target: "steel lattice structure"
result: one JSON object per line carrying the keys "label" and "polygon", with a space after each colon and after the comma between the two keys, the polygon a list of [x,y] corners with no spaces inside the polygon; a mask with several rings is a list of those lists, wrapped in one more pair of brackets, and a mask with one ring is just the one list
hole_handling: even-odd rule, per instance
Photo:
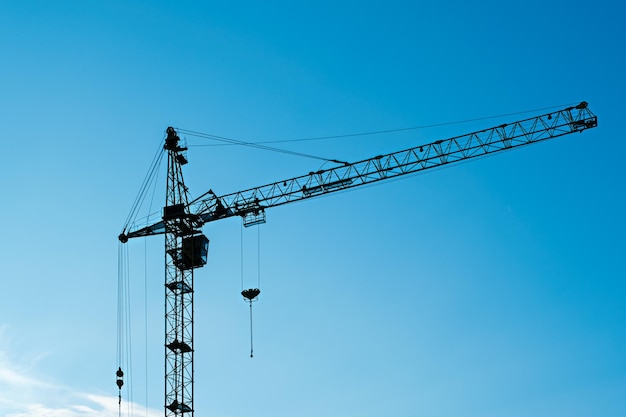
{"label": "steel lattice structure", "polygon": [[[173,128],[167,129],[167,138],[164,148],[168,154],[168,167],[166,201],[163,216],[165,232],[165,361],[165,403],[166,417],[184,413],[193,413],[193,338],[194,334],[193,329],[193,288],[194,268],[203,265],[194,258],[194,244],[198,237],[202,238],[199,228],[201,224],[194,222],[188,211],[188,191],[183,179],[182,166],[187,162],[184,153],[187,149],[179,145],[180,140]],[[192,243],[191,256],[189,247],[188,241]]]}
{"label": "steel lattice structure", "polygon": [[222,196],[218,196],[211,190],[190,202],[182,173],[182,165],[186,164],[185,147],[180,147],[179,136],[173,128],[168,128],[164,149],[168,152],[167,196],[162,219],[146,227],[136,228],[126,225],[118,238],[125,243],[131,238],[160,234],[165,234],[165,297],[166,301],[165,324],[165,417],[183,414],[193,417],[193,323],[193,283],[194,269],[205,265],[209,241],[201,232],[202,224],[239,215],[246,226],[265,222],[265,209],[385,180],[517,148],[596,127],[598,118],[589,110],[586,101],[576,106],[534,117],[384,155],[323,170]]}

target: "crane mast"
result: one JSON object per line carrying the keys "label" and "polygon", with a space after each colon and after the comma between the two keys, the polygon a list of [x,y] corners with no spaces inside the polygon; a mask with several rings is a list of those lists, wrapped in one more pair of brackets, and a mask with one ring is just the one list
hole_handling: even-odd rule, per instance
{"label": "crane mast", "polygon": [[193,287],[194,269],[204,265],[209,242],[200,230],[201,225],[188,211],[188,190],[184,183],[182,171],[182,166],[188,162],[184,154],[187,148],[179,145],[180,139],[174,129],[168,127],[166,140],[164,148],[168,155],[168,166],[166,200],[163,215],[165,234],[165,303],[166,307],[165,318],[165,402],[166,416],[176,415],[184,413],[193,413],[193,341],[194,337],[193,328]]}
{"label": "crane mast", "polygon": [[185,153],[187,148],[180,145],[180,139],[174,128],[168,128],[164,148],[168,155],[168,165],[166,201],[161,220],[145,227],[137,228],[127,224],[118,238],[123,244],[131,238],[161,234],[165,236],[165,417],[183,415],[193,417],[193,384],[194,380],[193,359],[194,352],[193,287],[194,270],[206,264],[209,240],[202,234],[201,228],[206,223],[234,216],[241,217],[245,226],[265,223],[265,209],[348,189],[521,147],[553,138],[587,130],[597,126],[597,117],[589,110],[586,101],[577,106],[467,134],[352,163],[344,163],[340,166],[225,195],[218,196],[211,190],[190,202],[181,167],[187,163]]}

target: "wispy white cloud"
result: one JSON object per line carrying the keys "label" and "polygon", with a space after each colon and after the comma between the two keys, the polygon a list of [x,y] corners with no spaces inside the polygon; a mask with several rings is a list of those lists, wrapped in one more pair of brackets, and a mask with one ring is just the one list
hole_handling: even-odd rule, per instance
{"label": "wispy white cloud", "polygon": [[0,359],[0,386],[6,385],[16,387],[46,387],[47,384],[27,376],[22,373],[15,370],[7,368],[5,364]]}
{"label": "wispy white cloud", "polygon": [[[100,395],[74,389],[55,382],[54,378],[42,376],[37,370],[37,365],[46,355],[41,353],[36,355],[19,357],[9,354],[11,341],[7,336],[6,326],[0,326],[0,416],[9,417],[119,417],[119,407],[118,398],[114,396]],[[162,416],[162,410],[147,409],[140,405],[129,403],[122,403],[122,415],[127,416],[131,415],[145,417],[153,417]]]}
{"label": "wispy white cloud", "polygon": [[[74,399],[75,403],[62,406],[52,406],[41,404],[33,404],[25,405],[23,409],[7,414],[6,417],[117,417],[119,413],[118,403],[116,397],[87,394],[76,394]],[[133,416],[152,417],[160,417],[163,413],[152,409],[147,409],[134,403],[131,408]],[[122,415],[126,416],[130,414],[127,404],[122,411]]]}

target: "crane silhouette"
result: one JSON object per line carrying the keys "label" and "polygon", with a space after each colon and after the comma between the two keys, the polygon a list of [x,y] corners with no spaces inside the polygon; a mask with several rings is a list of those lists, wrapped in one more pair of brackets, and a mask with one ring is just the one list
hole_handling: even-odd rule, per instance
{"label": "crane silhouette", "polygon": [[[334,161],[338,166],[220,196],[216,195],[211,189],[193,200],[189,199],[189,191],[184,182],[182,168],[187,162],[186,147],[182,146],[178,132],[172,127],[167,128],[164,149],[168,156],[166,200],[161,219],[147,226],[134,227],[130,216],[118,238],[123,244],[132,238],[164,234],[166,259],[165,272],[165,417],[171,417],[183,414],[193,417],[194,310],[193,305],[194,289],[193,284],[194,270],[205,265],[207,260],[209,240],[202,232],[202,227],[207,223],[235,216],[241,217],[245,227],[266,222],[266,209],[386,180],[518,148],[550,139],[583,131],[597,126],[597,117],[589,110],[586,101],[576,106],[470,133],[351,163]],[[245,290],[242,294],[251,300],[258,295],[258,289]]]}

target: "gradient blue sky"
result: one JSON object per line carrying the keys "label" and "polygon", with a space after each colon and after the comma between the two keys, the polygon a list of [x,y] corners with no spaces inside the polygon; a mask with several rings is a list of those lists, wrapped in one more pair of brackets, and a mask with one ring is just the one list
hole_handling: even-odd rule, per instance
{"label": "gradient blue sky", "polygon": [[[270,210],[266,225],[244,231],[244,285],[256,286],[256,232],[261,234],[261,299],[255,306],[255,359],[248,358],[248,307],[241,299],[241,227],[237,218],[214,223],[204,229],[211,241],[209,264],[196,275],[196,415],[221,417],[280,416],[577,417],[626,415],[626,326],[624,153],[626,7],[623,1],[433,2],[342,2],[56,1],[5,0],[0,3],[0,115],[4,140],[0,178],[3,194],[2,293],[0,331],[0,414],[15,417],[115,417],[117,237],[167,125],[250,141],[304,138],[445,123],[587,101],[600,120],[598,129],[428,174]],[[155,416],[163,414],[163,240],[129,241],[133,275],[133,414]],[[185,177],[194,197],[211,188],[220,195],[316,170],[320,161],[236,147],[191,146]],[[522,115],[391,135],[279,144],[292,151],[351,161],[527,117]],[[155,211],[164,203],[162,181],[153,200]],[[189,145],[210,144],[189,137]]]}

